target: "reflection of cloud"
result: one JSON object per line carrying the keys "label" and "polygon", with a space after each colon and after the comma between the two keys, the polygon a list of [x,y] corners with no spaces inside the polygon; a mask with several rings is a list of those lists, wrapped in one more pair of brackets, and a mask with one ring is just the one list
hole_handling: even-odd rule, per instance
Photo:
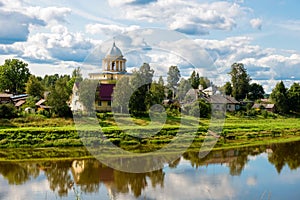
{"label": "reflection of cloud", "polygon": [[253,177],[248,177],[246,182],[248,186],[256,186],[257,184],[257,179],[254,175]]}

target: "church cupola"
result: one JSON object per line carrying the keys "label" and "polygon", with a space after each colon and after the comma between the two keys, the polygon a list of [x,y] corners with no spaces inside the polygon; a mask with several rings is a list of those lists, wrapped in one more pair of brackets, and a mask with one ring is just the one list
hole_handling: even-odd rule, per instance
{"label": "church cupola", "polygon": [[103,71],[112,72],[126,72],[126,60],[123,56],[121,51],[116,45],[114,41],[112,46],[107,53],[105,57],[102,61],[102,65]]}

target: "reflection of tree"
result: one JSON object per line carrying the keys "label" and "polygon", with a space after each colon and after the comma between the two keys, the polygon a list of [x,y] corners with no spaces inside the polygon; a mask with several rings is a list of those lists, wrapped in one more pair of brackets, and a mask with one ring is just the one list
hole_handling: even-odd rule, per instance
{"label": "reflection of tree", "polygon": [[71,162],[69,161],[57,161],[59,162],[54,162],[49,164],[48,166],[45,170],[45,174],[49,182],[50,188],[53,191],[57,191],[59,196],[65,196],[68,194],[68,190],[71,188],[72,184],[72,180],[69,170],[71,166]]}
{"label": "reflection of tree", "polygon": [[24,166],[20,164],[10,163],[1,163],[0,169],[0,173],[7,179],[9,184],[15,184],[17,185],[22,184],[29,180],[30,178],[30,174],[27,169],[25,165]]}
{"label": "reflection of tree", "polygon": [[151,181],[152,185],[152,187],[156,187],[156,185],[164,186],[163,185],[164,177],[164,173],[161,169],[156,171],[145,173],[129,173],[117,171],[114,171],[115,185],[116,188],[118,192],[127,193],[129,192],[129,188],[133,193],[135,197],[139,197],[144,189],[148,186],[147,177],[149,177]]}
{"label": "reflection of tree", "polygon": [[275,167],[278,173],[280,173],[283,167],[287,164],[291,170],[296,169],[300,166],[300,151],[299,147],[300,143],[299,141],[297,142],[289,143],[275,144],[271,145],[271,148],[273,152],[274,153],[270,154],[268,159],[270,163],[274,164]]}
{"label": "reflection of tree", "polygon": [[219,150],[210,152],[207,156],[203,158],[199,158],[199,152],[187,152],[183,154],[183,158],[187,160],[190,160],[191,164],[191,165],[196,167],[205,165],[214,164],[228,164],[230,173],[232,176],[236,175],[240,175],[241,173],[248,161],[248,156],[251,155],[256,155],[262,152],[264,152],[265,148],[265,147],[261,146],[263,147],[252,147],[240,148],[224,150]]}

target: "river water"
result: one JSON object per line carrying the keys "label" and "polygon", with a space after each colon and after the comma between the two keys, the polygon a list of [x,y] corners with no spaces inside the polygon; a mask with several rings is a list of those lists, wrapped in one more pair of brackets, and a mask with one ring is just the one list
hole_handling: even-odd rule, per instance
{"label": "river water", "polygon": [[186,153],[179,159],[171,163],[166,163],[165,167],[160,170],[146,173],[127,173],[115,170],[105,166],[95,159],[54,161],[0,162],[0,199],[8,200],[23,199],[37,200],[60,199],[78,199],[87,200],[91,199],[144,200],[162,199],[173,200],[193,199],[197,200],[204,199],[235,199],[250,200],[276,199],[280,200],[287,199],[300,199],[300,142],[287,143],[217,151],[213,151],[205,158],[199,159],[197,153]]}

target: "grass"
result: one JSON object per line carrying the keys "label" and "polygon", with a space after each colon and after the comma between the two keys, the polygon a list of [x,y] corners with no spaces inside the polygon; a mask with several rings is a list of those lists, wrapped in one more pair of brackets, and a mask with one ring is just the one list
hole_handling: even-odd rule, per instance
{"label": "grass", "polygon": [[[108,141],[102,141],[104,136],[116,145],[126,150],[134,152],[145,152],[154,151],[163,148],[171,142],[178,133],[179,127],[186,133],[188,133],[195,138],[188,151],[198,151],[206,137],[215,140],[214,136],[207,136],[207,131],[211,121],[207,119],[201,119],[200,122],[191,117],[186,117],[187,120],[185,124],[180,124],[181,117],[168,117],[166,123],[157,134],[151,136],[151,131],[157,128],[155,125],[150,125],[150,118],[136,118],[132,120],[118,115],[118,120],[125,124],[120,128],[111,114],[104,114],[102,113],[99,118],[99,122],[102,126],[101,128],[104,134],[103,137],[96,129],[100,127],[82,127],[83,130],[78,133],[72,119],[52,118],[48,119],[41,116],[31,116],[9,120],[3,119],[0,120],[0,148],[10,149],[11,148],[35,148],[82,147],[83,144],[79,134],[84,134],[86,146],[93,146],[101,144],[107,144]],[[260,116],[253,118],[241,118],[230,115],[227,115],[221,135],[217,143],[214,148],[217,149],[239,147],[300,140],[300,118],[287,118],[278,116],[277,118],[264,118]],[[186,141],[181,141],[177,148],[183,147]],[[140,136],[141,130],[144,130],[143,138],[134,136]],[[128,124],[128,119],[134,122],[133,126]],[[0,158],[4,155],[0,151]]]}

